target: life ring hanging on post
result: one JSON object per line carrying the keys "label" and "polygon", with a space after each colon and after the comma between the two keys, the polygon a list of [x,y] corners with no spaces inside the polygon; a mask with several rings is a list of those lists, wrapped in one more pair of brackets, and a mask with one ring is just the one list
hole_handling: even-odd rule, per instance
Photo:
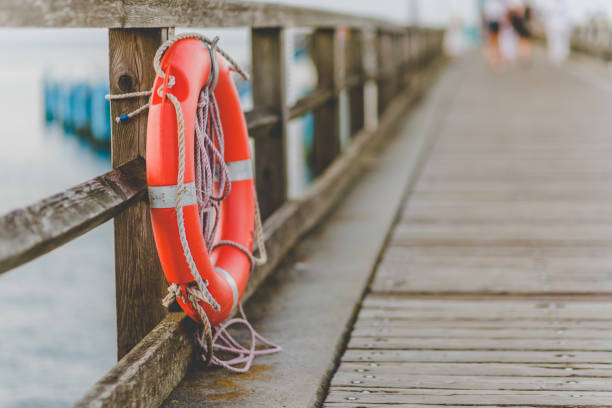
{"label": "life ring hanging on post", "polygon": [[[239,97],[228,68],[220,57],[215,64],[211,64],[209,48],[197,38],[184,38],[176,41],[166,50],[161,61],[162,75],[156,76],[149,108],[146,152],[147,172],[153,232],[161,264],[168,281],[179,286],[182,296],[176,297],[180,305],[193,320],[201,321],[198,311],[186,300],[188,287],[203,284],[203,291],[211,298],[199,302],[212,326],[216,326],[225,320],[237,305],[244,294],[252,264],[256,201],[251,163],[251,156],[246,123],[240,104]],[[231,188],[226,198],[221,201],[218,228],[214,242],[225,244],[212,248],[209,254],[203,230],[196,192],[196,172],[194,156],[194,137],[198,99],[210,76],[211,66],[217,65],[218,69],[214,95],[220,107],[219,116],[225,137],[224,146],[214,146],[224,152],[223,157],[230,174]],[[200,283],[193,273],[194,265],[201,278]],[[185,171],[181,184],[178,179],[181,168]],[[184,232],[180,231],[182,217]]]}

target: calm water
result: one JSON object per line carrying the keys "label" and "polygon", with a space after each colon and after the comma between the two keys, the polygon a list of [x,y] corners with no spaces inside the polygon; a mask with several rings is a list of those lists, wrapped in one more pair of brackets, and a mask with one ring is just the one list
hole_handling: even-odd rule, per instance
{"label": "calm water", "polygon": [[[0,276],[0,407],[67,407],[82,394],[115,363],[114,277],[112,223],[107,223],[88,234],[34,261]],[[19,40],[14,30],[0,30],[0,47],[3,57],[0,67],[0,87],[3,91],[0,107],[0,213],[28,204],[108,171],[110,159],[94,152],[76,137],[64,135],[60,129],[45,126],[43,119],[41,78],[46,73],[53,72],[68,78],[78,75],[103,75],[106,65],[106,34],[104,30],[29,30],[21,31]]]}

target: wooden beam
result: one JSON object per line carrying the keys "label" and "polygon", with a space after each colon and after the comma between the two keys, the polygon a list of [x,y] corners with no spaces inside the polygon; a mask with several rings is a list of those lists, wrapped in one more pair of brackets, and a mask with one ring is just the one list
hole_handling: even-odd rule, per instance
{"label": "wooden beam", "polygon": [[[143,200],[115,217],[115,259],[118,357],[121,358],[161,321],[167,312],[160,302],[166,291],[167,284],[158,258],[152,232],[148,205]],[[109,64],[110,92],[114,94],[146,90],[151,88],[155,76],[152,66],[153,57],[160,44],[168,38],[169,29],[154,28],[156,29],[109,29]],[[118,123],[112,122],[111,152],[113,169],[131,160],[145,158],[147,114],[143,114],[124,122]],[[147,102],[148,98],[144,97],[131,100],[120,100],[111,102],[111,117],[126,113]]]}
{"label": "wooden beam", "polygon": [[253,134],[250,136],[255,136],[255,131],[259,129],[276,125],[280,120],[280,118],[278,114],[275,110],[263,107],[265,108],[259,108],[253,109],[244,113],[247,125],[247,130]]}
{"label": "wooden beam", "polygon": [[146,181],[143,160],[134,160],[107,173],[29,206],[10,212],[0,218],[0,273],[5,272],[48,252],[85,233],[108,220],[144,196],[146,191]]}
{"label": "wooden beam", "polygon": [[286,144],[287,121],[286,92],[286,66],[284,31],[282,27],[275,28],[253,29],[251,34],[252,48],[252,81],[253,103],[256,108],[264,107],[275,111],[280,119],[276,125],[263,129],[256,130],[251,134],[255,139],[255,178],[261,212],[264,219],[285,202],[287,195]]}
{"label": "wooden beam", "polygon": [[330,165],[340,152],[340,121],[339,102],[337,94],[341,80],[340,74],[341,70],[340,58],[344,59],[344,53],[338,53],[339,39],[336,29],[319,28],[312,34],[312,57],[317,69],[318,77],[317,90],[321,92],[330,91],[334,96],[326,103],[314,110],[314,141],[309,161],[314,177],[320,175]]}
{"label": "wooden beam", "polygon": [[336,95],[333,90],[325,89],[315,89],[314,91],[296,101],[289,109],[289,118],[292,119],[299,117],[312,111],[322,106],[334,98]]}
{"label": "wooden beam", "polygon": [[300,7],[287,6],[270,3],[230,0],[188,0],[176,1],[154,0],[71,0],[51,1],[29,0],[3,0],[0,4],[0,27],[91,27],[114,28],[151,28],[171,26],[190,27],[234,27],[243,26],[260,28],[280,26],[291,27],[336,26],[340,25],[369,28],[385,26],[387,30],[401,30],[402,26],[386,20]]}

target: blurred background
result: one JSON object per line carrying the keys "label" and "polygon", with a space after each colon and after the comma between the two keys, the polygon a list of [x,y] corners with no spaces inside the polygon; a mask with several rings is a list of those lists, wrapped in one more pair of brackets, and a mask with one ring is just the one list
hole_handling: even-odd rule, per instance
{"label": "blurred background", "polygon": [[[0,139],[0,212],[5,213],[110,170],[110,107],[104,96],[108,91],[107,29],[0,29],[0,87],[3,91],[0,112],[2,135]],[[39,407],[65,407],[78,398],[116,362],[115,305],[112,224],[108,223],[88,234],[0,278],[0,406],[14,408]],[[321,8],[380,17],[394,21],[448,28],[444,46],[449,56],[458,58],[481,47],[492,68],[501,69],[521,57],[521,37],[510,22],[499,21],[498,32],[492,37],[491,22],[500,4],[513,5],[517,2],[498,0],[338,0],[287,0],[279,3]],[[606,32],[612,13],[612,0],[533,0],[528,4],[541,32],[557,39],[557,43],[549,43],[549,58],[562,64],[572,27],[595,27]],[[289,104],[308,93],[316,84],[316,72],[309,56],[309,30],[290,30],[287,34]],[[290,122],[288,148],[290,168],[289,194],[295,198],[311,182],[308,155],[312,137],[313,118],[306,115]],[[249,30],[208,29],[201,32],[222,37],[220,44],[248,70],[251,61]],[[237,81],[245,111],[251,104],[249,83]]]}

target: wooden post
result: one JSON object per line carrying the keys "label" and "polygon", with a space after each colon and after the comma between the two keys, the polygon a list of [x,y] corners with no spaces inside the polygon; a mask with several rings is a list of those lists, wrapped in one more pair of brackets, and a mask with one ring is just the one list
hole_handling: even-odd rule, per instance
{"label": "wooden post", "polygon": [[393,33],[391,36],[391,48],[392,46],[391,65],[393,70],[392,75],[391,94],[391,99],[395,98],[396,96],[400,94],[403,89],[402,72],[402,49],[401,36],[397,33]]}
{"label": "wooden post", "polygon": [[[158,259],[152,232],[148,205],[145,201],[141,201],[119,214],[114,221],[118,359],[122,357],[162,320],[167,311],[160,302],[166,291],[167,284]],[[111,94],[115,94],[147,90],[151,88],[155,75],[152,65],[153,57],[159,45],[168,38],[170,28],[155,28],[153,29],[109,29],[109,74]],[[112,119],[112,167],[116,168],[132,160],[145,158],[147,117],[146,112],[132,119],[118,124]],[[144,97],[121,101],[113,101],[111,105],[111,114],[112,118],[130,111],[147,102],[148,98]]]}
{"label": "wooden post", "polygon": [[265,219],[285,202],[287,195],[286,144],[287,113],[286,98],[286,79],[284,31],[280,26],[271,28],[254,28],[251,33],[252,49],[252,76],[251,80],[254,106],[271,108],[278,112],[280,120],[276,125],[251,132],[255,142],[255,177],[262,217]]}
{"label": "wooden post", "polygon": [[364,127],[364,84],[365,78],[364,71],[363,50],[364,46],[363,41],[363,32],[359,29],[354,29],[350,31],[350,35],[346,49],[347,53],[346,61],[347,71],[346,78],[358,78],[358,83],[351,86],[348,92],[350,109],[350,135],[353,136]]}
{"label": "wooden post", "polygon": [[315,110],[314,140],[310,164],[315,177],[321,174],[333,161],[340,152],[340,119],[338,95],[341,73],[341,65],[339,59],[345,56],[338,53],[338,37],[334,28],[319,28],[312,35],[312,56],[318,72],[318,80],[317,89],[333,91],[333,97],[326,103]]}
{"label": "wooden post", "polygon": [[383,114],[392,96],[392,75],[394,74],[392,66],[393,65],[392,44],[391,38],[389,34],[381,30],[377,34],[377,49],[378,79],[377,83],[378,89],[378,113],[379,117]]}
{"label": "wooden post", "polygon": [[411,73],[412,69],[412,55],[411,32],[410,28],[406,28],[401,37],[402,47],[402,88],[411,87],[411,81],[412,77]]}

